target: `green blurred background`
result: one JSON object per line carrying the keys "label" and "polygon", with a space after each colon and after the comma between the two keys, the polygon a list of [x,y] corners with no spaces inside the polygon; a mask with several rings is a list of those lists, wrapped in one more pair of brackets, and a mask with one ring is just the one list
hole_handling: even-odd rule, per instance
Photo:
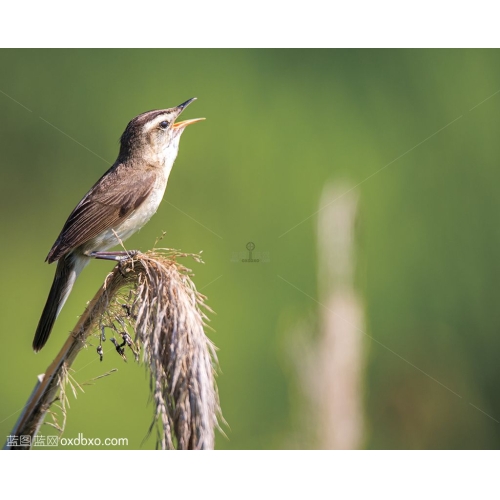
{"label": "green blurred background", "polygon": [[[500,177],[500,85],[500,51],[491,50],[1,50],[0,55],[1,246],[2,250],[1,324],[0,438],[5,441],[34,385],[36,375],[44,371],[113,264],[95,261],[83,272],[59,318],[47,346],[35,356],[30,344],[56,268],[43,262],[71,210],[117,156],[118,139],[130,118],[146,110],[174,106],[195,95],[198,99],[185,114],[186,118],[205,116],[207,121],[187,129],[162,205],[148,225],[126,242],[127,247],[148,250],[164,229],[166,246],[192,252],[203,250],[205,265],[192,264],[196,282],[216,312],[209,335],[218,347],[221,371],[218,382],[228,438],[217,435],[217,448],[258,449],[321,446],[304,437],[312,409],[300,393],[289,350],[296,325],[309,321],[311,338],[316,335],[317,285],[316,215],[296,225],[317,211],[322,187],[329,181],[342,180],[359,185],[357,289],[365,305],[364,438],[364,448],[498,448],[500,444],[500,364],[499,251]],[[153,413],[145,370],[132,362],[123,363],[108,341],[102,364],[92,347],[80,354],[73,376],[80,384],[115,367],[119,371],[89,387],[76,400],[71,396],[65,437],[128,437],[130,448],[155,448],[154,436],[143,442]],[[269,252],[270,262],[250,266],[233,260],[253,240],[257,251]],[[54,434],[54,430],[44,425],[42,434]]]}

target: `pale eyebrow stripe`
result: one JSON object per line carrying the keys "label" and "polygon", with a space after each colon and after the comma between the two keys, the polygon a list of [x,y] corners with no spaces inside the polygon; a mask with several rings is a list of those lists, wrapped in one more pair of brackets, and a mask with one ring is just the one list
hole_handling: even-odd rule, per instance
{"label": "pale eyebrow stripe", "polygon": [[169,114],[167,113],[159,113],[154,117],[147,121],[144,125],[144,129],[145,131],[149,131],[153,128],[157,126],[162,121],[166,120],[170,121],[169,118]]}

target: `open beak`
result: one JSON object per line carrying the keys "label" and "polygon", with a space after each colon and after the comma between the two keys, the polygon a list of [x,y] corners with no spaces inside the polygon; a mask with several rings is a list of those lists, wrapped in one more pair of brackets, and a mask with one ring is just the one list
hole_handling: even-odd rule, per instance
{"label": "open beak", "polygon": [[174,123],[172,127],[174,129],[179,130],[177,129],[182,129],[194,123],[205,120],[205,118],[194,118],[196,119],[191,119],[179,122]]}
{"label": "open beak", "polygon": [[[179,122],[173,124],[172,128],[179,131],[192,124],[201,121],[205,120],[205,118],[198,118],[194,119],[191,119]],[[192,98],[176,107],[179,111],[179,114],[176,116],[180,115],[187,106],[197,98]]]}

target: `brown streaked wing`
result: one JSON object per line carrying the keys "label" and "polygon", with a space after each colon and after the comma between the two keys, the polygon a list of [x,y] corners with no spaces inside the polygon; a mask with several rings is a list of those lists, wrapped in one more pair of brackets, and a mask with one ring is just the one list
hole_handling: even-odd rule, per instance
{"label": "brown streaked wing", "polygon": [[65,254],[95,237],[105,230],[115,227],[118,223],[127,218],[148,196],[154,187],[157,175],[153,169],[149,169],[139,175],[131,167],[120,164],[116,167],[112,167],[92,188],[85,196],[70,215],[46,259],[50,263],[58,260]]}

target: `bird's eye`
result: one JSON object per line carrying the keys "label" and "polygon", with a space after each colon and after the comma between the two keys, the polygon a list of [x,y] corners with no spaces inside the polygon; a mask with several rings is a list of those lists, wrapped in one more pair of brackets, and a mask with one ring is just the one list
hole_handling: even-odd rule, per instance
{"label": "bird's eye", "polygon": [[167,121],[162,121],[160,124],[160,128],[165,129],[169,126],[169,122]]}

